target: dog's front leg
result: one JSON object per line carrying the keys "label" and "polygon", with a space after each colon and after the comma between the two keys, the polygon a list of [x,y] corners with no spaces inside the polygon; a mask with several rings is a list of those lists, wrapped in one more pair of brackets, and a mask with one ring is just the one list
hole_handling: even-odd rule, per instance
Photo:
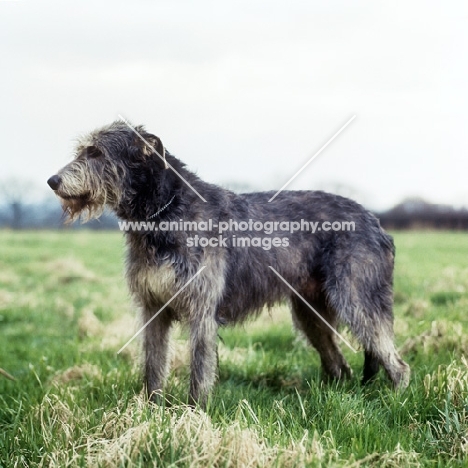
{"label": "dog's front leg", "polygon": [[[144,331],[145,376],[148,397],[153,401],[157,401],[162,392],[165,380],[168,370],[168,353],[170,337],[170,331],[172,320],[168,311],[164,311],[150,322]],[[154,310],[146,309],[144,312],[145,324],[154,316]]]}
{"label": "dog's front leg", "polygon": [[189,403],[193,405],[198,404],[205,409],[208,396],[213,386],[216,377],[217,359],[217,348],[216,344],[217,336],[217,324],[214,318],[214,313],[210,310],[205,309],[202,313],[191,319],[190,324],[190,340],[191,362],[190,388]]}

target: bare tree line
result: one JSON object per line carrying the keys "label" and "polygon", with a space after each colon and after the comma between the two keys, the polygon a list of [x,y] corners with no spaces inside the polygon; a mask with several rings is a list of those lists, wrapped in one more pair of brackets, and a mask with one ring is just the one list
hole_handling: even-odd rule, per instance
{"label": "bare tree line", "polygon": [[385,228],[398,230],[415,229],[433,229],[456,230],[468,230],[468,208],[458,208],[448,205],[432,204],[419,198],[408,198],[391,209],[385,212],[377,214],[381,223]]}
{"label": "bare tree line", "polygon": [[[10,178],[0,181],[0,228],[19,229],[63,229],[63,214],[57,199],[51,194],[40,197],[38,193],[46,194],[47,192],[37,190],[35,184],[24,180]],[[375,213],[384,228],[397,230],[418,229],[435,229],[468,230],[468,209],[430,203],[420,198],[413,198],[406,199],[387,211]],[[118,228],[117,220],[113,214],[106,213],[98,220],[94,220],[86,224],[87,229],[105,230]],[[239,182],[233,182],[228,185],[235,191],[249,191],[254,188]],[[345,193],[338,193],[353,198],[352,189],[348,187]],[[337,186],[328,190],[335,193],[342,192],[343,189]],[[83,226],[76,222],[75,224],[66,228],[73,229],[79,229]]]}
{"label": "bare tree line", "polygon": [[[37,185],[32,182],[21,179],[11,178],[0,180],[0,228],[18,229],[62,229],[65,227],[63,223],[64,219],[62,210],[55,196],[51,193],[44,190],[38,189]],[[85,226],[90,229],[111,229],[117,227],[117,221],[113,215],[109,214],[105,214],[98,220],[93,220]],[[67,228],[79,229],[83,226],[77,223]]]}

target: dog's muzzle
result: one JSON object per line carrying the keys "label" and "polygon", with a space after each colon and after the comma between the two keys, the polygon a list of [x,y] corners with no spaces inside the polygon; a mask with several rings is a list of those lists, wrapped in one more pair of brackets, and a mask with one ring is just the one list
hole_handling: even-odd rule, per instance
{"label": "dog's muzzle", "polygon": [[54,175],[47,180],[47,184],[51,187],[52,190],[57,190],[59,187],[61,182],[61,178],[57,175]]}

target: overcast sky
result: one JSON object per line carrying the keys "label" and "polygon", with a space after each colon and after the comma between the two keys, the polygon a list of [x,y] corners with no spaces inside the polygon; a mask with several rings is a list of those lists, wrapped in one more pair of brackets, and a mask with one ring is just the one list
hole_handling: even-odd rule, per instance
{"label": "overcast sky", "polygon": [[250,0],[226,1],[49,1],[0,1],[1,180],[10,177],[24,178],[47,191],[45,180],[70,160],[76,136],[114,120],[118,113],[161,137],[166,147],[206,180],[217,183],[243,183],[259,189],[277,190],[354,114],[356,118],[295,181],[290,188],[311,189],[343,185],[351,187],[356,198],[373,209],[386,208],[406,197],[418,195],[434,202],[468,206],[467,116],[468,112],[468,1],[319,1],[291,0],[284,2]]}

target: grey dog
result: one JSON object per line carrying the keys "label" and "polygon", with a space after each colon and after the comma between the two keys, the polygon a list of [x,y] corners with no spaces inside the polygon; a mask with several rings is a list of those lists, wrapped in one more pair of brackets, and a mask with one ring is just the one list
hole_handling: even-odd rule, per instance
{"label": "grey dog", "polygon": [[[145,377],[148,395],[152,398],[161,393],[168,368],[169,335],[173,321],[182,321],[189,326],[191,366],[189,402],[205,405],[216,376],[217,360],[217,333],[220,326],[240,322],[281,301],[290,302],[294,322],[320,354],[323,372],[330,378],[350,377],[351,370],[338,346],[334,329],[341,324],[348,326],[364,349],[363,383],[371,380],[382,365],[395,388],[405,388],[409,383],[410,368],[400,357],[394,345],[392,282],[395,250],[392,239],[381,227],[377,219],[360,205],[348,199],[319,191],[283,191],[270,203],[273,192],[237,194],[201,180],[179,160],[167,152],[159,138],[147,132],[142,126],[134,128],[118,120],[89,134],[78,142],[75,159],[47,181],[58,197],[69,220],[98,218],[107,205],[123,222],[148,222],[145,229],[129,229],[125,232],[127,247],[126,274],[130,290],[142,312],[144,322],[151,321],[144,331]],[[303,225],[304,220],[333,223],[338,220],[354,226],[355,230],[316,229],[314,233],[304,229],[289,231],[281,229],[284,223]],[[206,225],[210,223],[230,227],[222,235],[207,238]],[[259,222],[275,227],[274,232],[255,229]],[[173,225],[174,229],[162,229],[164,223]],[[161,227],[148,229],[150,221]],[[191,229],[177,229],[186,222]]]}

